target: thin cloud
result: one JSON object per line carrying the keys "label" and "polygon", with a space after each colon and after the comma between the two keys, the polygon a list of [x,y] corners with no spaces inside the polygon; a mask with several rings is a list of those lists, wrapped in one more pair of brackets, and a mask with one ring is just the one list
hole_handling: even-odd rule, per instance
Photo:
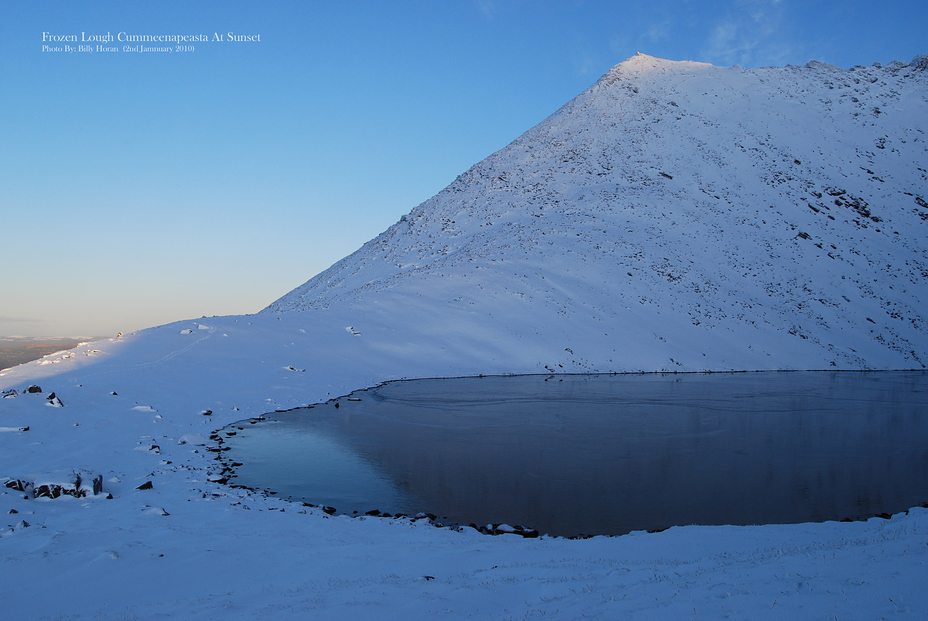
{"label": "thin cloud", "polygon": [[670,38],[671,24],[671,20],[667,20],[654,24],[647,29],[643,37],[652,43],[657,43],[661,41],[667,40]]}
{"label": "thin cloud", "polygon": [[48,323],[47,320],[41,319],[30,318],[16,317],[12,317],[0,316],[0,323],[30,323],[37,324]]}
{"label": "thin cloud", "polygon": [[496,4],[491,0],[478,0],[477,5],[478,9],[488,21],[492,21],[496,17],[497,9]]}
{"label": "thin cloud", "polygon": [[475,5],[479,13],[488,21],[493,21],[498,17],[507,14],[511,15],[515,12],[523,8],[526,4],[524,0],[476,0]]}
{"label": "thin cloud", "polygon": [[717,22],[712,28],[702,54],[706,60],[719,64],[737,64],[753,66],[759,63],[772,64],[789,55],[789,51],[781,39],[783,20],[782,10],[779,6],[782,0],[743,0],[736,3],[733,10]]}

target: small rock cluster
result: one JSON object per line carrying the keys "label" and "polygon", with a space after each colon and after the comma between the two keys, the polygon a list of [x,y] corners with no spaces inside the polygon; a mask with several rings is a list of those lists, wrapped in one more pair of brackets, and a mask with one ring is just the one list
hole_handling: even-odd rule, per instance
{"label": "small rock cluster", "polygon": [[[5,487],[21,492],[35,498],[57,498],[66,495],[78,498],[99,495],[103,490],[102,474],[88,479],[84,477],[77,470],[70,473],[60,476],[41,478],[31,481],[16,478],[5,480]],[[112,498],[111,494],[107,494],[107,498]]]}

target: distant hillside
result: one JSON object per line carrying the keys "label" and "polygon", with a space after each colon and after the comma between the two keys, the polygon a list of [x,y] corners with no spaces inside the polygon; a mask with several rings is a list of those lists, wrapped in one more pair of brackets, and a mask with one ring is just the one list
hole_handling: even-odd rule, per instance
{"label": "distant hillside", "polygon": [[499,337],[501,355],[516,348],[538,358],[538,371],[926,368],[928,354],[928,57],[846,70],[813,61],[804,67],[748,69],[662,60],[639,54],[613,68],[590,88],[508,146],[479,163],[362,248],[267,307],[263,313],[329,309],[401,324],[415,321],[421,338],[440,338],[462,343],[481,336],[483,348]]}
{"label": "distant hillside", "polygon": [[0,371],[28,362],[42,358],[47,355],[58,352],[69,350],[84,342],[95,340],[101,337],[77,337],[73,338],[65,337],[0,337]]}

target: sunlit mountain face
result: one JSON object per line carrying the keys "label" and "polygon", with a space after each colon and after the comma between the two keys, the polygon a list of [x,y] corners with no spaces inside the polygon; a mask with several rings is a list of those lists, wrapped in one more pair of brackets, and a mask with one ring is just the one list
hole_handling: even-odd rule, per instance
{"label": "sunlit mountain face", "polygon": [[539,350],[538,369],[581,371],[633,370],[925,368],[928,351],[928,326],[924,306],[928,286],[928,58],[845,70],[818,62],[799,67],[749,69],[663,60],[639,54],[613,68],[590,88],[508,146],[480,162],[362,248],[267,307],[268,313],[342,307],[371,318],[406,317],[410,308],[421,309],[421,330],[472,339],[491,332],[517,347]]}

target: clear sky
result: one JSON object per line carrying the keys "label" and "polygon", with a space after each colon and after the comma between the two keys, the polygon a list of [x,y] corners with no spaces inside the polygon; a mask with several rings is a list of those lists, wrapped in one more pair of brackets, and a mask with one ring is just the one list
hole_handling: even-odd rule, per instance
{"label": "clear sky", "polygon": [[[823,61],[843,67],[906,59],[928,51],[928,1],[883,1],[754,0],[621,2],[470,0],[455,2],[320,2],[168,0],[43,0],[0,4],[0,335],[108,335],[203,315],[254,313],[360,246],[470,167],[548,116],[615,65],[639,51],[656,57],[750,67]],[[122,41],[105,44],[118,52],[42,51],[98,43],[42,40],[50,36],[207,35],[210,41],[189,43],[194,51],[167,53],[124,52]],[[260,41],[227,41],[229,33],[260,36]]]}

